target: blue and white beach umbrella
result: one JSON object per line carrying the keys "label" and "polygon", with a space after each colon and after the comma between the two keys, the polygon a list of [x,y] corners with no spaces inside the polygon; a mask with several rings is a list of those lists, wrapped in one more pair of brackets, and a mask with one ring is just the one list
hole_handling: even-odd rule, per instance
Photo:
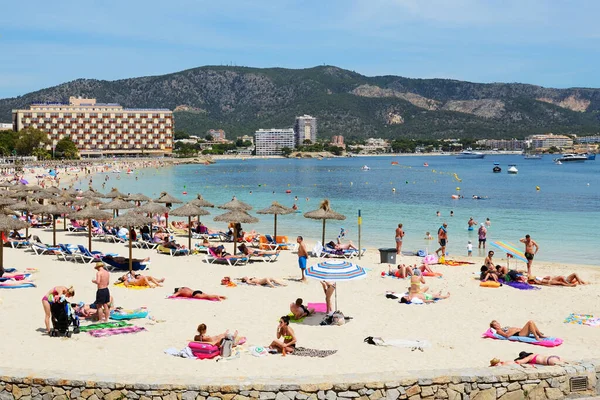
{"label": "blue and white beach umbrella", "polygon": [[[307,268],[305,275],[310,278],[316,279],[321,281],[332,282],[348,281],[352,280],[365,278],[367,274],[365,269],[353,263],[346,260],[325,260]],[[337,311],[337,288],[336,286],[335,295],[335,308]]]}

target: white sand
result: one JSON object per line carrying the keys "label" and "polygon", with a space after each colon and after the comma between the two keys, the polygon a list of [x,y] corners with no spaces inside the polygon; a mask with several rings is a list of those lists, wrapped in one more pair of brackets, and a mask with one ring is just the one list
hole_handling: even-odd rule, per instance
{"label": "white sand", "polygon": [[[40,270],[34,276],[36,289],[0,289],[0,319],[3,323],[0,367],[5,375],[14,368],[66,378],[84,375],[106,380],[149,382],[216,382],[234,377],[260,377],[264,380],[276,376],[308,376],[316,381],[325,375],[341,373],[350,374],[396,371],[399,375],[415,370],[486,366],[491,358],[512,359],[522,350],[557,355],[567,359],[600,357],[600,348],[593,345],[600,333],[599,328],[566,324],[562,321],[570,313],[600,314],[600,297],[597,284],[600,280],[600,270],[593,267],[553,265],[535,261],[535,275],[577,273],[594,284],[574,288],[546,287],[538,291],[522,291],[507,287],[482,289],[472,277],[481,264],[458,267],[434,266],[444,278],[426,278],[432,290],[451,291],[452,298],[430,305],[404,305],[384,297],[385,290],[403,291],[408,285],[408,281],[380,277],[388,265],[380,265],[377,250],[370,250],[359,264],[372,269],[367,279],[338,284],[339,309],[355,319],[343,326],[312,326],[293,324],[300,346],[319,349],[336,349],[339,353],[323,359],[273,356],[257,358],[245,353],[237,360],[222,362],[181,359],[164,354],[163,350],[170,347],[183,348],[193,336],[198,324],[207,323],[210,335],[237,329],[248,338],[248,345],[267,345],[274,339],[279,317],[288,313],[290,303],[300,296],[307,302],[325,302],[319,282],[302,283],[290,281],[288,287],[275,289],[244,286],[229,288],[220,285],[221,278],[247,276],[298,278],[297,255],[285,250],[276,263],[255,263],[239,267],[205,264],[201,255],[175,258],[148,250],[134,250],[134,258],[153,257],[149,275],[166,278],[165,288],[138,290],[110,287],[118,305],[127,308],[148,306],[152,316],[167,322],[153,324],[148,320],[133,320],[136,324],[147,327],[147,332],[96,339],[84,332],[70,339],[49,337],[43,333],[42,296],[55,285],[76,286],[76,301],[92,302],[95,298],[94,269],[91,265],[60,261],[54,256],[38,256],[20,249],[4,248],[5,267],[35,267]],[[534,319],[545,334],[563,338],[566,343],[555,349],[481,338],[491,319],[498,319],[502,325],[521,326],[529,319]],[[432,347],[423,352],[396,348],[382,348],[364,344],[363,339],[370,335],[393,339],[418,339],[431,341]],[[174,288],[183,286],[228,296],[225,302],[165,300]],[[57,235],[60,243],[87,244],[87,235],[61,232]],[[127,255],[127,247],[94,240],[94,249]],[[31,229],[46,242],[51,242],[51,230]],[[416,258],[403,256],[403,262],[416,262]],[[321,234],[315,230],[313,241]],[[111,273],[112,282],[119,276]],[[233,244],[226,244],[230,252]],[[179,238],[185,244],[188,238]]]}

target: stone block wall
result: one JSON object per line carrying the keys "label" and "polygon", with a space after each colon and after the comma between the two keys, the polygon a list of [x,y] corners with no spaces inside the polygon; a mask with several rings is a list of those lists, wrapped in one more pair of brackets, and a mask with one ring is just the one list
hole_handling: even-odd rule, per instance
{"label": "stone block wall", "polygon": [[[583,396],[593,397],[600,396],[600,359],[570,364],[562,367],[524,368],[515,366],[483,369],[414,372],[411,376],[394,377],[389,375],[375,377],[366,375],[361,377],[340,375],[340,381],[357,383],[293,383],[293,380],[309,382],[310,379],[289,378],[289,380],[278,378],[267,384],[257,383],[190,385],[102,382],[90,380],[77,380],[36,378],[5,376],[0,377],[0,400],[64,400],[68,399],[109,400],[129,399],[138,400],[243,400],[247,399],[268,400],[405,400],[437,399],[460,400],[504,400],[543,399],[552,400]],[[588,378],[587,391],[571,392],[570,377],[583,376]],[[329,379],[335,381],[335,376]]]}

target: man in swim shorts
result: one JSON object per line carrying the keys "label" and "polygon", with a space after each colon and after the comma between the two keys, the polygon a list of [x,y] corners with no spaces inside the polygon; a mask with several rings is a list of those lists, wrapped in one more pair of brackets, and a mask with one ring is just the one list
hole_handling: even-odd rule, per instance
{"label": "man in swim shorts", "polygon": [[442,226],[438,229],[438,241],[440,245],[440,247],[436,252],[437,255],[440,256],[439,253],[441,250],[442,256],[445,256],[446,252],[447,236],[447,226],[448,226],[446,222],[444,222]]}
{"label": "man in swim shorts", "polygon": [[537,243],[533,240],[531,238],[529,234],[527,234],[524,239],[520,239],[520,242],[525,244],[525,252],[524,254],[527,260],[527,268],[528,276],[532,275],[531,268],[532,270],[532,265],[535,254],[537,254],[539,247]]}
{"label": "man in swim shorts", "polygon": [[298,236],[297,238],[298,248],[298,261],[299,267],[301,270],[301,279],[304,283],[306,280],[305,273],[307,262],[308,255],[302,236]]}
{"label": "man in swim shorts", "polygon": [[97,262],[94,267],[97,271],[96,278],[91,281],[97,285],[97,290],[95,303],[97,304],[98,320],[100,322],[108,322],[110,314],[109,305],[111,297],[108,287],[109,283],[109,275],[108,271],[104,267],[104,262]]}

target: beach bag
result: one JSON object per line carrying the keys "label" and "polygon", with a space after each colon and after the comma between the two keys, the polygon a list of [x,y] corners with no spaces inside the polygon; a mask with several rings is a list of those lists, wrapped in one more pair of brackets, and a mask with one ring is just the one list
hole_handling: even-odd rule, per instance
{"label": "beach bag", "polygon": [[232,353],[233,343],[233,338],[231,335],[227,335],[224,339],[222,339],[220,347],[220,353],[221,357],[230,357]]}
{"label": "beach bag", "polygon": [[417,255],[417,256],[421,257],[425,257],[427,255],[425,251],[423,250],[418,250]]}
{"label": "beach bag", "polygon": [[340,326],[345,324],[345,318],[344,314],[340,311],[335,311],[332,316],[332,320],[331,324]]}

